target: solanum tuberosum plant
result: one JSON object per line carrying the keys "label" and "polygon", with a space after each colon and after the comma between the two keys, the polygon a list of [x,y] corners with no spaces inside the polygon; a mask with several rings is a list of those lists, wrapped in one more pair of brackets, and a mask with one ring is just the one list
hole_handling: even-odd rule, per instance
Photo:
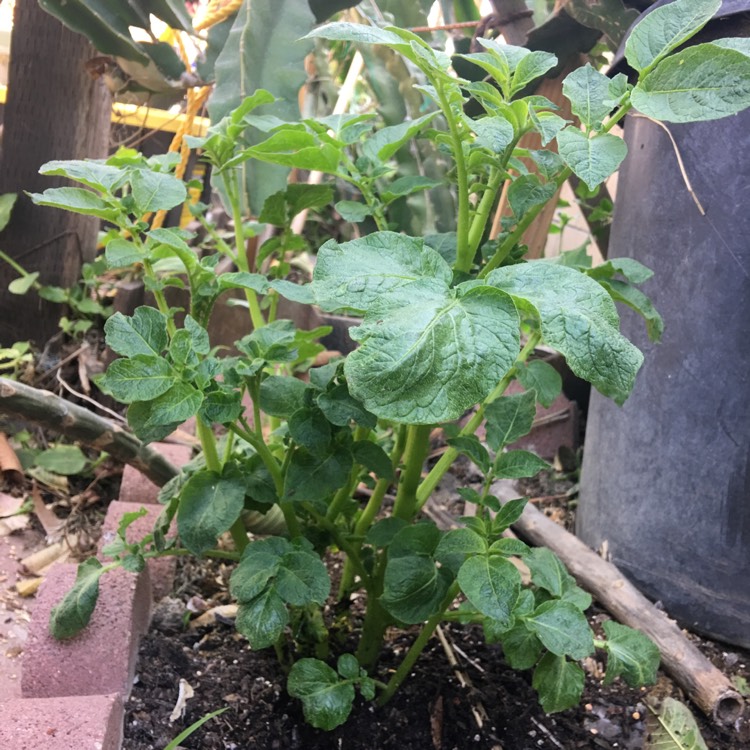
{"label": "solanum tuberosum plant", "polygon": [[[629,396],[643,355],[620,334],[616,300],[642,312],[653,339],[661,334],[661,320],[637,285],[651,274],[634,260],[612,260],[592,269],[577,255],[556,260],[524,261],[521,235],[572,172],[593,190],[618,169],[627,146],[610,131],[632,107],[659,121],[686,122],[732,115],[750,104],[750,52],[746,39],[722,40],[677,51],[718,9],[719,1],[679,0],[646,16],[625,45],[628,62],[639,74],[634,86],[622,74],[609,79],[588,65],[569,74],[563,88],[582,127],[564,121],[545,98],[526,94],[530,85],[557,65],[555,56],[480,39],[484,52],[463,56],[487,73],[488,81],[470,83],[453,74],[449,57],[403,29],[332,23],[311,36],[388,46],[421,72],[427,113],[417,120],[378,129],[370,115],[342,115],[290,124],[261,113],[274,97],[260,90],[191,146],[202,149],[234,220],[235,241],[229,242],[200,215],[216,252],[199,258],[180,229],[148,229],[147,213],[176,206],[185,199],[185,186],[172,176],[169,159],[150,160],[125,152],[105,162],[53,162],[42,171],[67,175],[86,187],[54,189],[33,197],[37,202],[99,216],[117,227],[105,250],[112,267],[141,263],[158,307],[140,307],[131,318],[117,313],[106,324],[107,343],[119,355],[98,385],[127,405],[130,425],[143,440],[159,440],[188,418],[196,415],[203,459],[163,489],[164,511],[153,533],[141,540],[126,539],[131,516],[124,517],[117,539],[104,550],[113,562],[85,561],[73,589],[51,614],[52,633],[69,638],[89,621],[103,572],[119,566],[138,572],[151,557],[192,554],[236,560],[230,590],[239,603],[237,627],[254,648],[274,647],[288,670],[288,690],[302,700],[307,720],[329,730],[347,719],[356,691],[382,705],[395,693],[437,627],[444,620],[481,624],[488,640],[499,643],[511,667],[533,670],[533,682],[545,711],[560,711],[579,701],[585,675],[577,662],[600,648],[607,652],[607,681],[620,675],[631,684],[648,683],[655,675],[659,652],[644,636],[612,621],[604,625],[606,639],[595,639],[583,612],[591,602],[552,553],[501,535],[523,512],[523,497],[501,505],[491,492],[494,479],[531,477],[547,465],[529,452],[504,449],[530,430],[537,402],[549,405],[561,388],[557,372],[531,355],[541,342],[563,354],[571,369],[620,404]],[[347,243],[326,242],[319,250],[311,284],[298,285],[286,280],[289,254],[305,244],[290,228],[295,214],[331,202],[331,187],[294,185],[268,199],[259,220],[280,228],[250,262],[244,249],[249,229],[243,222],[241,167],[249,159],[322,172],[355,187],[363,202],[345,206],[352,221],[371,219],[378,230]],[[393,155],[414,138],[429,138],[451,161],[456,204],[456,232],[423,239],[391,231],[389,203],[435,183],[418,175],[393,179]],[[307,381],[294,376],[319,350],[315,337],[276,317],[279,296],[363,317],[351,334],[359,346],[343,360],[309,369]],[[482,489],[461,491],[477,512],[447,533],[419,513],[460,453],[468,455],[486,477]],[[345,565],[336,600],[343,610],[356,589],[366,593],[366,610],[355,653],[332,653],[321,607],[333,593],[323,556],[333,548],[345,557]],[[211,310],[228,288],[244,290],[254,330],[236,343],[239,356],[217,357],[206,332]],[[415,627],[415,638],[398,669],[386,678],[377,669],[387,628]],[[441,424],[452,437],[441,459],[423,476],[431,429]],[[508,181],[509,215],[497,240],[485,240],[501,186]],[[165,285],[187,285],[191,304],[181,325],[166,300]],[[247,518],[281,516],[280,533],[248,538]],[[526,132],[538,132],[545,145],[555,140],[559,151],[526,151],[516,145]],[[237,145],[238,135],[250,126],[266,131],[269,137],[249,149]],[[186,283],[156,273],[165,258],[178,259]],[[222,255],[233,260],[239,270],[217,276],[214,268]],[[511,557],[521,557],[531,573],[531,585],[524,585]],[[464,106],[470,97],[482,105],[483,115],[470,118]],[[369,499],[360,502],[357,487],[370,483]],[[396,488],[392,508],[382,505],[391,486]],[[253,402],[250,415],[240,402],[246,393]],[[514,379],[524,391],[505,395]],[[474,435],[485,424],[486,443]],[[234,546],[218,541],[228,531]],[[179,536],[167,533],[175,518]]]}

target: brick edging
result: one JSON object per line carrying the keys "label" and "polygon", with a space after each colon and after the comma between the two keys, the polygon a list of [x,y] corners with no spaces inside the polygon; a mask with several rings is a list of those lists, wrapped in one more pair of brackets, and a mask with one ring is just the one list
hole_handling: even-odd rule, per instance
{"label": "brick edging", "polygon": [[[102,577],[98,604],[88,627],[75,637],[61,642],[53,639],[48,630],[49,613],[75,581],[76,566],[61,564],[52,569],[41,586],[31,612],[28,640],[21,662],[21,698],[0,703],[0,747],[4,750],[80,750],[86,748],[122,750],[124,706],[132,687],[140,638],[149,626],[152,600],[166,595],[172,589],[175,567],[172,557],[150,561],[146,569],[137,576],[118,569]],[[158,487],[128,465],[123,473],[120,500],[110,503],[105,519],[100,549],[115,535],[121,514],[145,507],[148,513],[131,526],[128,535],[134,538],[149,530],[161,510],[157,503]],[[188,446],[157,442],[152,446],[178,467],[189,461],[192,449]]]}

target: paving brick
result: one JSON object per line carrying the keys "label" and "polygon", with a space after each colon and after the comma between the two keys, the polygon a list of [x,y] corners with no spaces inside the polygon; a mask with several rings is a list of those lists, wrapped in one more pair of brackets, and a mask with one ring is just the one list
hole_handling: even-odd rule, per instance
{"label": "paving brick", "polygon": [[96,695],[59,698],[17,699],[0,703],[0,749],[5,750],[121,750],[123,730],[123,704],[121,696],[117,693],[108,695]]}
{"label": "paving brick", "polygon": [[[154,525],[164,506],[116,501],[109,504],[102,528],[102,534],[98,549],[98,557],[104,562],[110,559],[102,554],[102,548],[111,542],[116,538],[120,520],[125,513],[138,512],[144,507],[148,514],[135,520],[127,529],[126,536],[128,542],[134,542],[140,539],[152,531]],[[152,595],[155,602],[172,592],[176,567],[176,557],[166,557],[147,560],[152,588]],[[171,529],[176,533],[174,522]]]}
{"label": "paving brick", "polygon": [[[119,500],[123,502],[146,504],[154,504],[158,502],[159,487],[133,467],[127,464],[123,472]],[[176,466],[180,467],[184,465],[190,460],[192,453],[192,447],[187,445],[172,443],[155,443],[152,447],[157,450],[166,458]]]}
{"label": "paving brick", "polygon": [[75,582],[76,566],[60,564],[51,570],[41,587],[32,611],[29,633],[22,665],[21,691],[24,698],[41,698],[78,695],[99,695],[117,692],[127,697],[132,686],[139,638],[147,629],[150,617],[151,587],[147,569],[137,576],[121,569],[107,573],[101,577],[99,600],[88,627],[72,638],[62,641],[54,639],[48,629],[49,613]]}

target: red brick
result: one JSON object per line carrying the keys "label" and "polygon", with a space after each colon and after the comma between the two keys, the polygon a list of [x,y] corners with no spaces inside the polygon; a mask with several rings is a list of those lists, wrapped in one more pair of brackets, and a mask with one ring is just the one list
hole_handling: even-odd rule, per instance
{"label": "red brick", "polygon": [[132,688],[139,638],[147,629],[150,617],[151,587],[147,569],[137,576],[121,569],[104,574],[100,581],[99,601],[89,624],[81,633],[64,641],[55,640],[49,632],[48,623],[50,612],[74,583],[77,568],[73,565],[59,565],[51,570],[40,589],[33,608],[28,638],[22,665],[21,691],[24,698],[42,698],[77,695],[100,695],[118,692],[127,698]]}
{"label": "red brick", "polygon": [[[102,536],[99,543],[98,556],[105,563],[111,559],[102,554],[102,548],[117,537],[117,531],[121,517],[126,513],[137,512],[142,508],[146,508],[147,514],[135,520],[128,528],[126,532],[127,541],[131,543],[139,540],[152,531],[155,523],[162,511],[163,506],[115,501],[109,505],[102,529]],[[157,601],[171,593],[173,586],[176,567],[176,557],[165,557],[148,560],[147,564],[149,571],[152,588],[153,600]],[[173,522],[172,529],[176,528]]]}
{"label": "red brick", "polygon": [[[133,467],[127,464],[123,472],[119,500],[125,502],[144,504],[156,504],[158,500],[159,487]],[[192,447],[187,445],[172,443],[155,443],[152,447],[157,450],[166,458],[176,466],[180,467],[188,463],[192,455]]]}
{"label": "red brick", "polygon": [[18,699],[0,703],[0,747],[4,750],[121,750],[123,730],[123,704],[121,696],[117,693],[108,695],[95,695],[58,698]]}

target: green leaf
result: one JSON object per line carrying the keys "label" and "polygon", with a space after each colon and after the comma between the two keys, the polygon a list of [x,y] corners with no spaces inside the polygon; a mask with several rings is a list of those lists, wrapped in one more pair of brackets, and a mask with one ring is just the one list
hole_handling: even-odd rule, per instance
{"label": "green leaf", "polygon": [[496,556],[477,555],[469,558],[460,568],[457,579],[462,591],[476,608],[485,615],[508,626],[512,623],[513,611],[521,589],[521,577],[516,567],[506,559]]}
{"label": "green leaf", "polygon": [[484,474],[488,473],[491,465],[491,461],[487,450],[475,435],[471,435],[447,439],[448,444],[455,449],[469,457]]}
{"label": "green leaf", "polygon": [[458,528],[446,532],[441,538],[434,555],[437,560],[456,575],[460,568],[469,556],[486,554],[487,550],[487,541],[476,532],[468,528]]}
{"label": "green leaf", "polygon": [[150,401],[160,396],[170,389],[176,382],[176,378],[169,363],[160,357],[138,355],[128,359],[116,359],[107,369],[106,374],[97,380],[98,387],[122,403],[131,403],[135,401]]}
{"label": "green leaf", "polygon": [[664,331],[664,321],[649,298],[645,294],[628,283],[613,279],[614,280],[600,281],[603,288],[608,291],[613,300],[624,303],[644,318],[649,339],[654,342],[660,341]]}
{"label": "green leaf", "polygon": [[59,161],[55,160],[43,164],[39,170],[39,174],[51,176],[63,176],[105,193],[110,192],[123,180],[126,173],[120,168],[108,165],[104,161],[94,160],[77,160]]}
{"label": "green leaf", "polygon": [[330,445],[332,435],[331,426],[320,409],[312,407],[302,407],[293,413],[288,421],[288,429],[292,440],[314,454],[323,455],[327,452]]}
{"label": "green leaf", "polygon": [[563,564],[553,552],[545,547],[538,547],[533,549],[524,561],[530,570],[533,583],[537,586],[544,589],[557,598],[562,596],[570,576]]}
{"label": "green leaf", "polygon": [[350,714],[355,694],[353,685],[348,681],[342,681],[334,670],[322,661],[311,658],[304,658],[297,661],[290,670],[286,688],[290,695],[303,701],[303,710],[306,721],[316,728],[329,731],[344,723]]}
{"label": "green leaf", "polygon": [[643,360],[642,353],[619,333],[619,318],[612,299],[598,283],[576,270],[559,265],[542,262],[531,262],[494,270],[488,277],[488,282],[531,303],[539,312],[544,341],[562,353],[575,374],[590,381],[603,395],[613,398],[618,405],[623,403],[631,391],[636,374]]}
{"label": "green leaf", "polygon": [[622,677],[629,686],[638,687],[655,683],[661,655],[659,649],[650,638],[638,631],[611,620],[603,623],[603,628],[607,639],[604,647],[608,654],[607,667],[604,683],[609,684],[618,676]]}
{"label": "green leaf", "polygon": [[35,465],[54,473],[67,476],[75,475],[81,473],[88,462],[87,458],[77,446],[69,445],[56,445],[44,451],[37,456],[35,460]]}
{"label": "green leaf", "polygon": [[393,232],[376,232],[359,239],[340,244],[332,239],[320,248],[314,273],[312,287],[317,304],[325,310],[331,311],[346,309],[364,312],[376,303],[386,292],[398,289],[424,277],[434,278],[449,285],[452,279],[452,270],[438,253],[425,245],[423,239],[410,237]]}
{"label": "green leaf", "polygon": [[555,713],[576,706],[580,700],[584,685],[584,672],[579,666],[563,657],[548,653],[540,660],[533,674],[532,683],[533,688],[537,691],[541,705],[546,713]]}
{"label": "green leaf", "polygon": [[566,165],[592,190],[611,176],[618,168],[627,154],[627,146],[622,139],[608,133],[602,133],[590,138],[573,126],[563,129],[557,136],[559,153]]}
{"label": "green leaf", "polygon": [[160,356],[162,352],[168,345],[167,317],[155,308],[143,306],[136,309],[132,317],[126,316],[118,312],[111,316],[105,324],[106,343],[112,350],[126,357],[141,355],[152,356]]}
{"label": "green leaf", "polygon": [[129,407],[127,411],[128,422],[133,431],[140,440],[146,443],[162,440],[176,430],[184,420],[164,423],[158,419],[158,410],[155,418],[153,402],[134,402]]}
{"label": "green leaf", "polygon": [[520,220],[528,211],[538,206],[546,203],[558,192],[555,182],[541,183],[537,175],[533,174],[519,176],[512,182],[508,191],[508,200],[516,220]]}
{"label": "green leaf", "polygon": [[340,676],[349,679],[357,679],[360,675],[360,667],[357,658],[352,654],[342,654],[337,661],[337,671]]}
{"label": "green leaf", "polygon": [[261,409],[270,416],[287,418],[304,405],[304,396],[307,386],[302,380],[289,376],[269,376],[263,380],[260,386],[259,403]]}
{"label": "green leaf", "polygon": [[594,649],[592,632],[583,613],[570,603],[552,600],[544,603],[538,607],[533,616],[525,619],[526,626],[536,633],[543,644],[550,652],[559,656],[569,656],[575,659],[582,659],[590,655]]}
{"label": "green leaf", "polygon": [[240,562],[231,575],[230,584],[230,592],[232,596],[242,603],[250,602],[263,592],[280,567],[283,556],[292,549],[290,542],[280,537],[270,537],[270,538],[254,541],[247,546]]}
{"label": "green leaf", "polygon": [[29,196],[36,205],[55,207],[75,213],[96,217],[114,223],[120,214],[120,209],[112,206],[91,191],[84,188],[62,187],[46,189],[42,194],[30,193]]}
{"label": "green leaf", "polygon": [[341,156],[341,150],[329,143],[321,143],[319,139],[312,134],[302,130],[285,128],[276,131],[267,139],[258,144],[247,149],[244,153],[261,161],[299,169],[314,170],[332,174],[336,174]]}
{"label": "green leaf", "polygon": [[419,175],[406,175],[395,180],[386,187],[381,194],[382,199],[387,203],[391,202],[397,198],[407,196],[419,191],[427,190],[444,185],[443,180]]}
{"label": "green leaf", "polygon": [[141,213],[163,210],[168,210],[183,203],[186,199],[187,195],[186,187],[182,181],[170,174],[143,169],[134,171],[130,179],[133,197],[138,208]]}
{"label": "green leaf", "polygon": [[[478,286],[457,292],[428,281],[401,291],[404,300],[392,310],[369,313],[361,326],[351,331],[351,337],[361,344],[346,360],[345,371],[350,391],[373,413],[382,418],[413,424],[431,424],[458,419],[465,410],[484,399],[513,364],[518,353],[519,333],[517,312],[511,300],[504,295],[496,295],[490,287]],[[389,297],[380,300],[382,306],[389,304]]]}
{"label": "green leaf", "polygon": [[398,532],[391,542],[389,550],[389,558],[406,557],[417,555],[432,557],[438,547],[442,534],[433,522],[422,522],[415,524],[409,525]]}
{"label": "green leaf", "polygon": [[523,387],[528,391],[532,390],[536,391],[536,398],[543,407],[548,408],[562,391],[562,378],[553,366],[542,360],[534,360],[516,366],[516,377]]}
{"label": "green leaf", "polygon": [[750,57],[736,50],[722,48],[712,44],[701,44],[681,51],[662,61],[656,68],[643,78],[633,90],[631,96],[632,105],[645,115],[666,122],[682,123],[717,119],[738,113],[750,106]]}
{"label": "green leaf", "polygon": [[[314,17],[307,3],[296,0],[254,0],[242,4],[237,14],[226,42],[215,63],[216,85],[209,104],[209,111],[212,122],[216,123],[238,107],[245,99],[259,90],[270,91],[280,99],[265,105],[264,112],[288,121],[295,121],[299,118],[298,93],[306,78],[304,59],[311,49],[311,44],[299,40],[313,25]],[[245,161],[238,168],[246,197],[254,215],[259,215],[267,196],[286,188],[287,169],[275,165]],[[250,132],[243,135],[243,143],[251,145],[258,140],[259,134]]]}
{"label": "green leaf", "polygon": [[598,280],[611,278],[617,274],[621,274],[630,282],[634,284],[641,284],[653,277],[653,271],[639,262],[631,258],[614,258],[587,270],[587,275]]}
{"label": "green leaf", "polygon": [[297,550],[285,554],[277,571],[274,587],[279,596],[290,605],[303,606],[314,603],[323,605],[330,592],[331,583],[325,566],[317,554],[302,550]]}
{"label": "green leaf", "polygon": [[340,383],[319,396],[317,400],[318,405],[328,420],[336,426],[348,426],[352,420],[362,427],[373,429],[377,423],[376,417],[364,408],[361,403],[350,394],[346,383]]}
{"label": "green leaf", "polygon": [[337,201],[334,207],[344,220],[348,222],[357,223],[364,221],[372,213],[369,207],[365,204],[360,202],[347,200]]}
{"label": "green leaf", "polygon": [[236,622],[236,629],[249,640],[252,649],[260,649],[273,645],[278,640],[289,621],[289,614],[285,604],[278,594],[272,589],[267,589],[251,601],[239,603]]}
{"label": "green leaf", "polygon": [[110,268],[121,268],[130,266],[134,264],[143,262],[144,254],[133,242],[121,238],[117,238],[108,242],[105,249],[105,257]]}
{"label": "green leaf", "polygon": [[367,543],[379,548],[385,548],[389,546],[394,538],[401,530],[407,526],[407,522],[402,519],[389,516],[375,523],[367,532],[365,538]]}
{"label": "green leaf", "polygon": [[520,670],[530,669],[536,664],[543,649],[542,643],[535,634],[520,622],[503,634],[500,639],[506,660],[513,669]]}
{"label": "green leaf", "polygon": [[4,230],[10,221],[12,210],[17,198],[17,193],[7,193],[0,196],[0,231]]}
{"label": "green leaf", "polygon": [[496,154],[502,154],[514,140],[515,136],[514,128],[508,119],[502,116],[488,116],[475,120],[467,119],[467,123],[476,135],[476,144],[481,146]]}
{"label": "green leaf", "polygon": [[708,750],[694,716],[687,706],[668,696],[657,709],[649,704],[648,731],[648,738],[643,750]]}
{"label": "green leaf", "polygon": [[632,30],[625,44],[625,55],[629,64],[639,72],[648,71],[673,50],[677,48],[703,28],[719,9],[721,4],[720,0],[677,0],[668,5],[654,10],[644,16]]}
{"label": "green leaf", "polygon": [[375,164],[386,161],[390,158],[404,145],[415,137],[435,116],[438,112],[431,112],[413,120],[408,120],[399,124],[382,128],[372,136],[367,138],[363,144],[363,153]]}
{"label": "green leaf", "polygon": [[577,68],[566,77],[563,83],[563,93],[570,102],[573,114],[578,116],[588,129],[599,129],[612,108],[610,93],[610,79],[587,63],[585,66]]}
{"label": "green leaf", "polygon": [[528,451],[522,450],[516,450],[497,454],[495,462],[495,475],[499,478],[518,478],[533,477],[541,471],[551,468],[549,464],[538,456]]}
{"label": "green leaf", "polygon": [[26,294],[34,285],[36,283],[39,276],[39,272],[34,272],[32,273],[28,273],[12,281],[8,285],[8,291],[13,294],[20,295]]}
{"label": "green leaf", "polygon": [[409,44],[404,41],[401,37],[391,31],[368,24],[350,23],[329,23],[314,29],[307,34],[305,38],[320,38],[337,41],[348,41],[366,44],[380,44],[394,48],[401,52],[405,52],[410,50]]}
{"label": "green leaf", "polygon": [[95,558],[90,558],[78,566],[76,580],[73,586],[53,609],[50,614],[49,625],[50,631],[54,638],[61,640],[73,637],[88,625],[96,605],[99,593],[99,579],[104,571],[101,563]]}
{"label": "green leaf", "polygon": [[242,403],[240,391],[231,390],[220,390],[205,393],[204,400],[201,406],[200,411],[201,418],[208,424],[228,424],[234,422],[243,412],[245,408]]}
{"label": "green leaf", "polygon": [[183,488],[177,513],[178,532],[183,543],[194,554],[199,555],[215,546],[219,535],[227,531],[238,518],[244,506],[245,486],[240,476],[222,476],[214,472],[203,470],[192,475]]}
{"label": "green leaf", "polygon": [[184,322],[184,329],[189,332],[193,349],[198,354],[207,355],[210,351],[210,345],[208,331],[200,325],[192,316],[187,315]]}
{"label": "green leaf", "polygon": [[738,51],[746,55],[750,56],[750,38],[740,37],[732,37],[728,38],[725,38],[712,41],[711,43],[719,47]]}
{"label": "green leaf", "polygon": [[450,584],[450,578],[447,570],[437,567],[431,558],[423,555],[415,555],[393,558],[389,557],[385,573],[381,603],[390,614],[400,621],[409,624],[419,624],[438,611],[448,591]]}
{"label": "green leaf", "polygon": [[547,111],[535,112],[533,108],[529,108],[529,116],[535,128],[541,137],[541,144],[545,146],[556,137],[556,135],[570,122],[555,114]]}
{"label": "green leaf", "polygon": [[203,401],[204,396],[202,392],[184,382],[178,382],[167,391],[153,401],[148,402],[151,408],[151,416],[149,420],[151,424],[165,424],[182,423],[197,413]]}
{"label": "green leaf", "polygon": [[300,448],[293,453],[284,484],[284,498],[298,502],[308,502],[325,499],[346,483],[353,466],[352,454],[348,449],[334,444],[326,455],[322,456]]}
{"label": "green leaf", "polygon": [[517,498],[504,503],[496,515],[493,521],[493,532],[498,534],[508,528],[520,518],[528,501],[527,498]]}
{"label": "green leaf", "polygon": [[515,67],[515,71],[513,75],[511,89],[511,95],[520,91],[531,82],[540,77],[555,67],[558,61],[556,55],[549,52],[541,51],[533,51],[519,59]]}
{"label": "green leaf", "polygon": [[536,394],[532,390],[523,393],[500,397],[487,406],[485,410],[487,443],[493,451],[500,451],[503,446],[510,444],[527,434],[531,429],[536,413]]}
{"label": "green leaf", "polygon": [[369,471],[374,473],[377,478],[393,480],[394,476],[394,472],[390,457],[380,446],[369,440],[355,441],[352,447],[352,451],[355,461],[363,466]]}

